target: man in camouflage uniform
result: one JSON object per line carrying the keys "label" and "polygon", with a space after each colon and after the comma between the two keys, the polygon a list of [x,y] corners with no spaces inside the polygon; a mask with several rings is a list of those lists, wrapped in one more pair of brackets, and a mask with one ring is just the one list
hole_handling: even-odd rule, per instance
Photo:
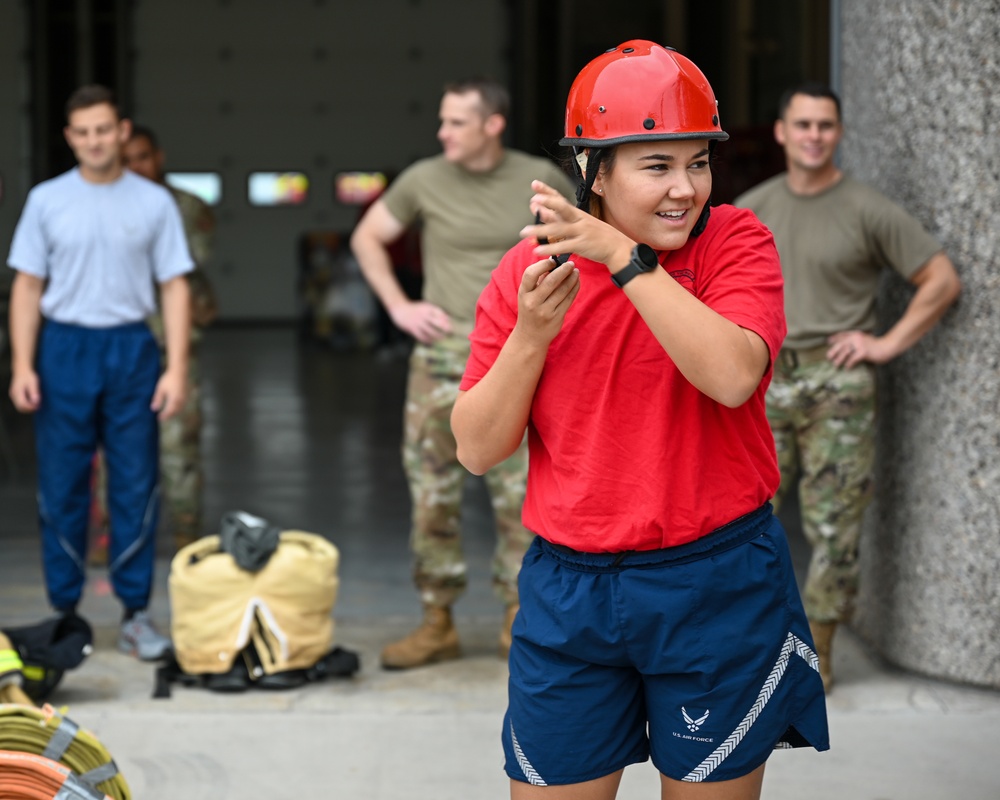
{"label": "man in camouflage uniform", "polygon": [[[457,657],[461,654],[450,608],[466,587],[466,568],[461,549],[459,512],[466,471],[458,461],[449,419],[468,355],[476,301],[505,250],[517,243],[520,229],[532,221],[529,206],[532,179],[540,179],[573,197],[570,179],[550,161],[505,148],[501,141],[509,105],[507,90],[491,81],[476,79],[448,85],[441,103],[438,137],[444,153],[412,164],[365,213],[352,235],[351,246],[365,276],[395,324],[417,340],[411,358],[406,402],[403,459],[413,502],[411,540],[414,557],[414,578],[424,606],[424,623],[403,639],[383,648],[382,666],[401,669]],[[505,658],[510,645],[510,627],[518,608],[516,581],[522,558],[532,536],[520,522],[527,471],[527,448],[523,443],[519,451],[485,476],[497,525],[497,545],[493,561],[494,587],[507,609],[500,635],[500,653]],[[423,300],[410,301],[396,277],[388,249],[416,221],[422,222]]]}
{"label": "man in camouflage uniform", "polygon": [[[200,436],[202,421],[200,401],[200,379],[198,351],[203,329],[213,321],[217,314],[216,297],[204,268],[213,253],[215,219],[210,207],[198,197],[165,183],[164,153],[151,129],[136,125],[123,151],[126,166],[141,176],[165,186],[171,192],[180,210],[188,244],[195,268],[188,276],[192,304],[191,317],[192,324],[189,363],[189,392],[182,412],[161,424],[161,477],[167,512],[176,546],[180,548],[201,536],[201,503],[203,478],[201,465]],[[162,349],[164,345],[162,319],[157,315],[148,322]]]}
{"label": "man in camouflage uniform", "polygon": [[[833,161],[842,133],[839,98],[825,85],[810,83],[789,89],[781,99],[774,135],[785,151],[787,171],[742,195],[735,204],[752,209],[773,233],[782,264],[788,332],[766,398],[782,477],[776,506],[798,478],[803,531],[813,550],[803,597],[827,690],[832,686],[831,642],[838,623],[851,619],[858,581],[858,547],[863,513],[873,494],[875,398],[875,366],[900,356],[928,332],[958,296],[961,285],[954,268],[940,246],[915,219],[883,195],[845,175]],[[883,334],[875,335],[875,303],[879,274],[884,267],[891,267],[917,288],[902,316]]]}

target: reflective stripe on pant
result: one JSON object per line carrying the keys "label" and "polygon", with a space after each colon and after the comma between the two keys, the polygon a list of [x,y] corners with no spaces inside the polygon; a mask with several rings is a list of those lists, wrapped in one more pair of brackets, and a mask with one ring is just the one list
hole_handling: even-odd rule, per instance
{"label": "reflective stripe on pant", "polygon": [[863,513],[873,495],[875,392],[874,368],[867,364],[843,371],[824,358],[800,361],[778,360],[767,396],[767,414],[774,434],[781,477],[781,488],[774,502],[777,507],[800,473],[799,494],[804,535],[813,548],[802,599],[809,619],[824,622],[849,620],[858,586],[858,547]]}
{"label": "reflective stripe on pant", "polygon": [[114,592],[128,609],[147,606],[152,587],[157,515],[158,449],[158,423],[149,407],[160,371],[160,357],[154,340],[144,322],[100,330],[46,321],[40,334],[37,361],[43,401],[34,418],[38,459],[38,497],[46,583],[50,602],[56,608],[67,608],[79,601],[84,584],[92,458],[99,443],[104,449],[107,465],[110,524],[109,571]]}
{"label": "reflective stripe on pant", "polygon": [[[417,345],[410,360],[405,415],[403,458],[412,500],[411,548],[414,554],[414,579],[424,603],[440,606],[451,605],[466,588],[467,574],[460,537],[460,510],[464,483],[469,474],[457,460],[455,440],[450,427],[450,417],[469,350],[466,337],[453,336],[432,345]],[[527,444],[523,442],[517,452],[484,476],[489,491],[496,524],[497,542],[492,561],[493,584],[498,597],[507,605],[517,601],[517,577],[524,554],[533,537],[520,522],[527,474]]]}

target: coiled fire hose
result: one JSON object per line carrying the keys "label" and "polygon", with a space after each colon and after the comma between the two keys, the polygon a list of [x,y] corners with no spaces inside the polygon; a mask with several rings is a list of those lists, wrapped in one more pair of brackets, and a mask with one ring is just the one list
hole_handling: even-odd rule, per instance
{"label": "coiled fire hose", "polygon": [[[49,800],[102,799],[107,796],[116,800],[131,800],[130,789],[108,752],[95,737],[48,704],[40,709],[31,706],[9,704],[0,707],[0,798],[45,798]],[[57,789],[54,793],[45,794],[51,784]],[[19,757],[25,755],[39,756],[42,760]],[[57,763],[55,768],[45,760]]]}
{"label": "coiled fire hose", "polygon": [[0,795],[6,800],[108,800],[108,796],[80,781],[69,768],[44,757],[20,752],[0,751]]}

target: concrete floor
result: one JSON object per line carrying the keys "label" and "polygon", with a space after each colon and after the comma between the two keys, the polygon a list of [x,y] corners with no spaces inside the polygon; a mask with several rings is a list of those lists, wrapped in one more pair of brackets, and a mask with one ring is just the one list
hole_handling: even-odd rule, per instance
{"label": "concrete floor", "polygon": [[[204,346],[206,516],[210,527],[228,510],[245,509],[285,527],[316,531],[336,542],[342,554],[341,593],[335,612],[337,643],[361,654],[361,673],[290,691],[218,695],[199,688],[174,687],[171,699],[152,700],[154,669],[114,652],[119,611],[102,570],[92,569],[81,611],[96,626],[96,653],[67,677],[51,701],[100,738],[115,759],[138,800],[255,798],[350,797],[365,799],[507,797],[498,730],[505,705],[506,667],[494,654],[501,612],[488,587],[491,526],[481,482],[471,481],[465,505],[471,586],[456,611],[466,657],[460,661],[407,672],[384,672],[377,666],[380,647],[417,623],[417,602],[410,585],[406,545],[409,503],[399,462],[400,414],[406,363],[397,358],[341,354],[299,343],[291,329],[244,330],[222,328],[210,331]],[[828,701],[833,749],[822,754],[804,750],[777,752],[769,763],[762,797],[772,800],[997,800],[1000,796],[1000,693],[958,686],[900,672],[875,660],[848,630],[838,636],[834,662],[838,684]],[[19,476],[0,471],[0,627],[31,622],[48,616],[41,580],[35,517],[30,424],[10,414],[9,403],[3,411],[18,460]],[[647,764],[628,768],[619,795],[623,800],[658,797],[657,773]],[[153,616],[166,628],[169,618],[166,578],[171,552],[167,536],[162,536]],[[805,552],[791,508],[785,516],[794,555],[801,570]]]}

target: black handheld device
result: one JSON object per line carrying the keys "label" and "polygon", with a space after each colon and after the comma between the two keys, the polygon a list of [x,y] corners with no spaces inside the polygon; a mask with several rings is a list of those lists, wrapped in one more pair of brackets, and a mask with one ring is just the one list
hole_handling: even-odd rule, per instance
{"label": "black handheld device", "polygon": [[[553,262],[553,269],[563,264],[569,259],[570,254],[568,253],[551,256],[549,257]],[[548,237],[540,236],[536,238],[540,245],[545,245],[549,244]],[[535,225],[543,224],[539,212],[536,212],[535,219]]]}

